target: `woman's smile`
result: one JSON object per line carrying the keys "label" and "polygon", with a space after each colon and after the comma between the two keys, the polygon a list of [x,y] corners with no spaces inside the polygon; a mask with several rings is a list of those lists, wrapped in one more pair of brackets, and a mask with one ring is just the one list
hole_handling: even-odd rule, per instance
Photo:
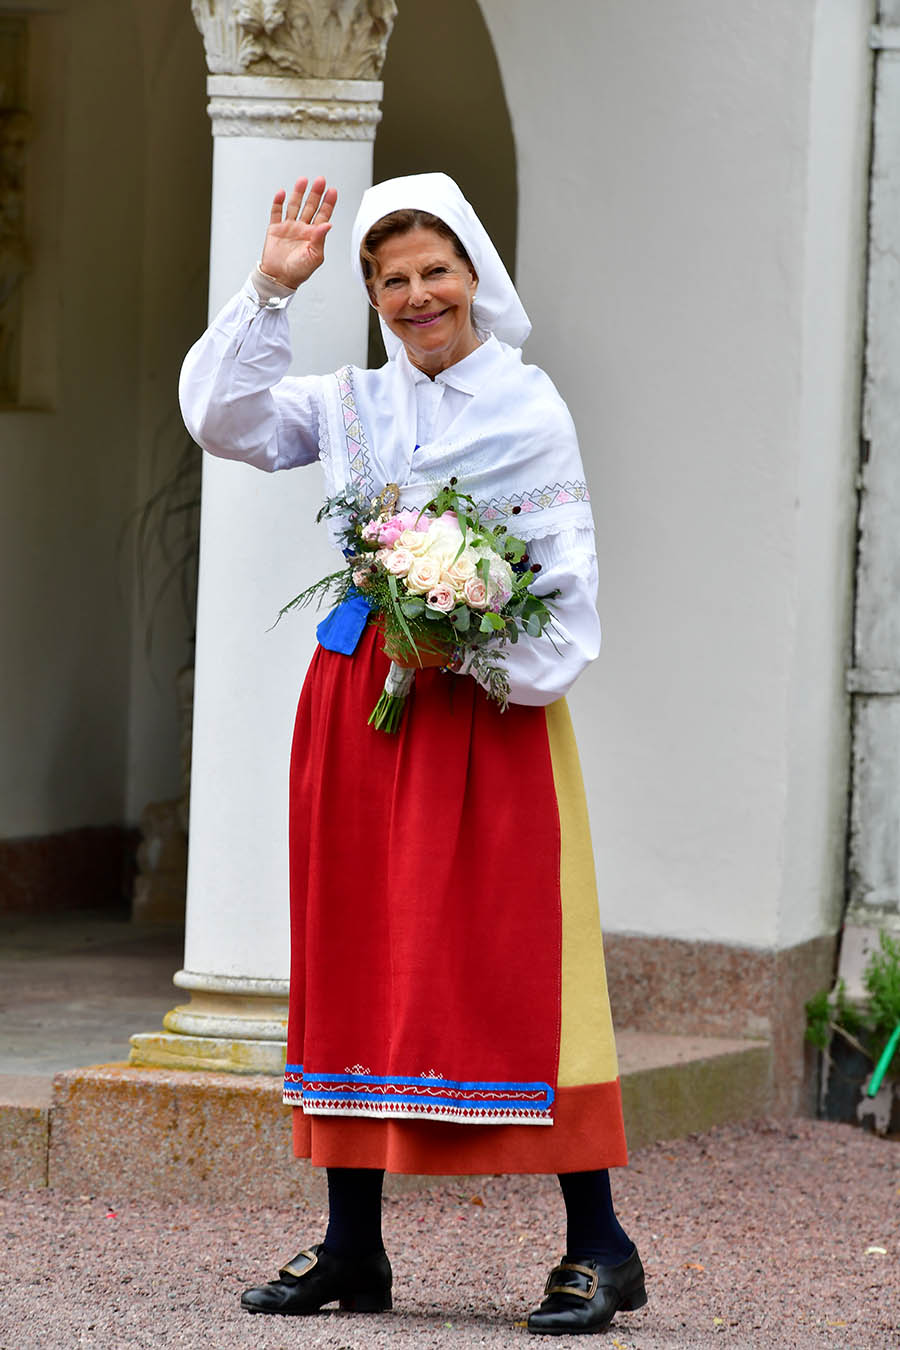
{"label": "woman's smile", "polygon": [[412,316],[404,321],[411,323],[419,327],[429,326],[438,320],[446,314],[450,312],[449,308],[420,316]]}

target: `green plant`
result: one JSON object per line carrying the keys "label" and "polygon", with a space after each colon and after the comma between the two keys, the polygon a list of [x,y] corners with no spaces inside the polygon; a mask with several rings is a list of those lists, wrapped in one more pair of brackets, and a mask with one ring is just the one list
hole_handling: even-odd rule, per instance
{"label": "green plant", "polygon": [[892,938],[883,930],[879,936],[879,950],[872,954],[864,975],[864,983],[869,996],[868,1021],[876,1047],[877,1055],[881,1052],[900,1021],[900,940]]}
{"label": "green plant", "polygon": [[820,990],[805,1005],[807,1023],[806,1039],[822,1052],[826,1050],[833,1035],[838,1034],[874,1061],[878,1060],[900,1021],[900,941],[881,931],[878,949],[871,954],[863,975],[863,983],[869,997],[865,1005],[856,1004],[848,998],[844,980],[839,978],[833,990]]}
{"label": "green plant", "polygon": [[845,981],[840,978],[833,990],[821,990],[805,1004],[807,1020],[806,1039],[821,1051],[826,1050],[833,1032],[846,1033],[855,1038],[865,1025],[865,1019],[860,1009],[847,998]]}

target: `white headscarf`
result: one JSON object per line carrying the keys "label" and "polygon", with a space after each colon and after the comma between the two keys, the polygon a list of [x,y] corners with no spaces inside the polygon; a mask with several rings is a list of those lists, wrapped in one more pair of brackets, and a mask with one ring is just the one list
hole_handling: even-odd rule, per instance
{"label": "white headscarf", "polygon": [[[485,335],[492,333],[513,348],[521,347],[531,330],[530,322],[507,271],[484,227],[455,182],[444,173],[429,173],[395,178],[376,184],[364,193],[352,230],[351,241],[351,266],[365,289],[366,285],[359,254],[364,237],[376,222],[394,211],[409,209],[426,211],[438,217],[452,229],[463,245],[478,275],[478,288],[472,311],[475,325]],[[380,320],[387,355],[393,360],[403,344]]]}

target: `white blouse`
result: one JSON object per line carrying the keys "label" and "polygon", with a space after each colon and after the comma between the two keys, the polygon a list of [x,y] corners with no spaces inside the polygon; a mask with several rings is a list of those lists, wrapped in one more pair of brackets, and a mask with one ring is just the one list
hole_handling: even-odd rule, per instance
{"label": "white blouse", "polygon": [[[226,304],[185,358],[179,390],[182,412],[189,433],[206,451],[222,458],[239,460],[269,472],[310,463],[319,456],[319,417],[324,381],[332,376],[286,377],[291,355],[289,327],[285,310],[294,293],[255,271],[235,297]],[[552,605],[555,614],[554,645],[545,636],[535,640],[523,635],[517,644],[505,647],[511,702],[539,706],[549,704],[565,694],[582,670],[599,653],[600,629],[596,608],[597,571],[593,532],[579,527],[536,538],[528,544],[529,559],[542,567],[532,588],[539,595],[560,590]],[[414,387],[418,443],[424,445],[447,433],[483,382],[487,380],[501,347],[492,336],[468,356],[433,379],[411,365],[402,351],[397,358]],[[414,480],[416,460],[413,452],[411,477],[407,465],[390,466],[393,481]]]}

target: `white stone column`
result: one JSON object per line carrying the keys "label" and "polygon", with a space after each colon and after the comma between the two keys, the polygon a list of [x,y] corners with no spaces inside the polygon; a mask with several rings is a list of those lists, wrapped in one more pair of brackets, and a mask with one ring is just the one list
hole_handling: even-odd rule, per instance
{"label": "white stone column", "polygon": [[[279,608],[303,587],[335,566],[314,518],[323,492],[318,466],[272,476],[208,457],[204,465],[185,966],[173,979],[190,997],[164,1018],[165,1032],[134,1035],[131,1063],[279,1073],[283,1062],[289,961],[287,826],[289,752],[296,699],[314,643],[317,614],[291,615],[271,632]],[[325,373],[348,361],[365,365],[367,312],[348,265],[350,225],[360,196],[371,181],[372,144],[380,112],[380,71],[396,7],[394,0],[351,0],[338,5],[306,0],[193,0],[192,8],[206,45],[214,152],[209,308],[211,317],[238,288],[259,256],[272,194],[301,176],[323,175],[340,191],[323,265],[289,309],[294,346],[293,373]]]}

